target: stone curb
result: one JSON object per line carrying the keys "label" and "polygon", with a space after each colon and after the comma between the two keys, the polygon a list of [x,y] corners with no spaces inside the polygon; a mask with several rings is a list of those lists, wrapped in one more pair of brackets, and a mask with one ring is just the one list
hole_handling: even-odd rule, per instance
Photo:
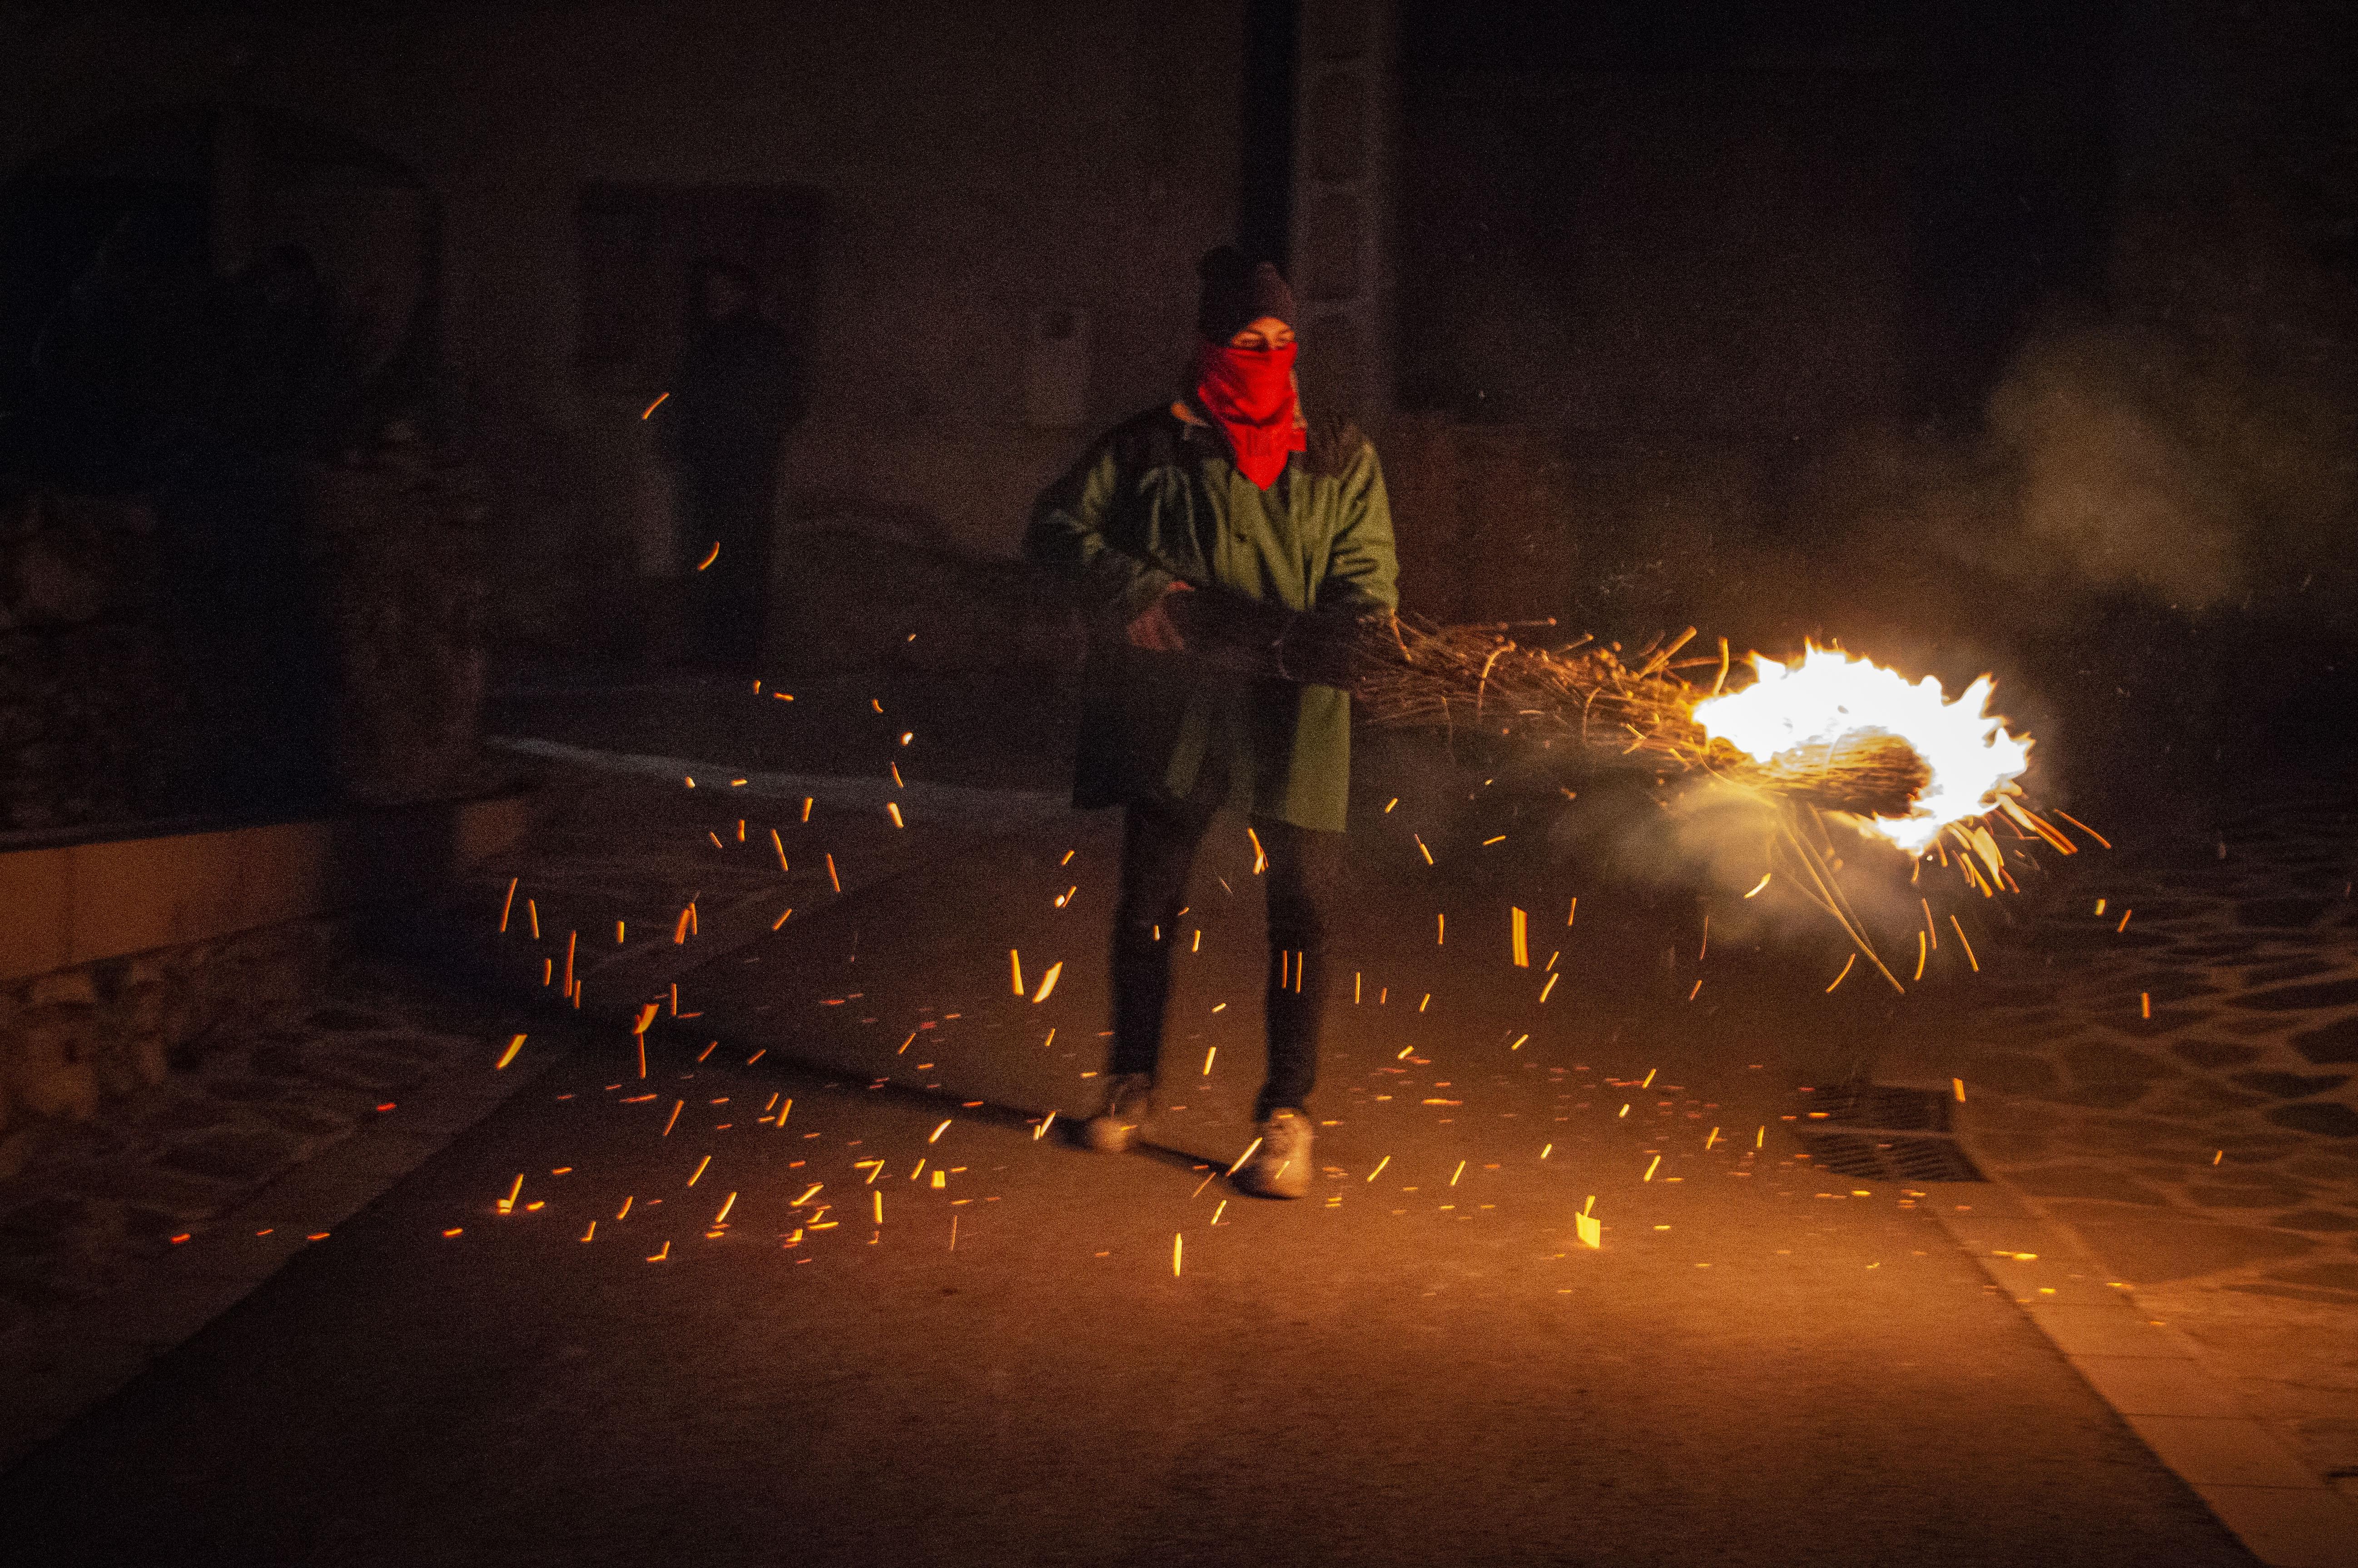
{"label": "stone curb", "polygon": [[[2214,1515],[2270,1568],[2348,1568],[2358,1562],[2358,1509],[2244,1411],[2233,1392],[2205,1364],[2193,1339],[2147,1316],[2070,1227],[2047,1217],[2034,1200],[1992,1174],[1985,1184],[1934,1184],[1931,1205],[1944,1227],[2158,1459],[2197,1494]],[[1969,1104],[1955,1109],[1954,1136],[1986,1175],[1994,1167],[1974,1149]]]}
{"label": "stone curb", "polygon": [[266,1186],[79,1317],[71,1339],[0,1346],[0,1387],[9,1397],[0,1411],[0,1471],[5,1471],[260,1287],[298,1252],[331,1238],[333,1229],[468,1131],[572,1048],[569,1040],[528,1044],[505,1071],[463,1071],[413,1087],[396,1108]]}

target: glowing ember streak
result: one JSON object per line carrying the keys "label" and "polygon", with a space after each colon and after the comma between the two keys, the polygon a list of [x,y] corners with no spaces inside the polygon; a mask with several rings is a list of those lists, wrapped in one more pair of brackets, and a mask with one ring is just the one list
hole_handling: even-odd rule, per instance
{"label": "glowing ember streak", "polygon": [[1528,968],[1530,963],[1528,946],[1528,915],[1526,911],[1518,906],[1510,906],[1512,961],[1515,967]]}
{"label": "glowing ember streak", "polygon": [[1062,963],[1058,961],[1051,966],[1044,975],[1032,1000],[1034,1004],[1044,1002],[1053,992],[1061,974]]}
{"label": "glowing ember streak", "polygon": [[1758,762],[1809,765],[1812,750],[1828,758],[1844,741],[1887,734],[1906,743],[1929,773],[1905,816],[1862,818],[1870,829],[1912,853],[1923,853],[1944,827],[1996,809],[2002,790],[2027,769],[2030,741],[2008,732],[2005,720],[1985,712],[1995,682],[1985,674],[1951,701],[1933,676],[1911,684],[1898,673],[1834,649],[1810,648],[1790,667],[1756,653],[1752,657],[1758,678],[1750,687],[1697,704],[1693,716],[1711,737],[1727,741]]}
{"label": "glowing ember streak", "polygon": [[526,1040],[527,1036],[522,1033],[514,1035],[495,1065],[495,1070],[503,1069],[511,1064],[521,1050]]}
{"label": "glowing ember streak", "polygon": [[715,542],[707,556],[699,562],[695,569],[700,571],[707,569],[718,557],[720,547],[719,543]]}

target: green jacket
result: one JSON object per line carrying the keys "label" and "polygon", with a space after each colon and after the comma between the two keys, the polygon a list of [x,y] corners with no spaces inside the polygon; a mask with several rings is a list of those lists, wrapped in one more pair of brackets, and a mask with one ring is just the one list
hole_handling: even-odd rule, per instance
{"label": "green jacket", "polygon": [[1174,579],[1309,611],[1357,613],[1396,609],[1396,557],[1385,486],[1374,449],[1352,427],[1312,429],[1309,452],[1293,454],[1284,475],[1265,492],[1237,473],[1224,436],[1184,404],[1134,416],[1106,436],[1037,500],[1026,535],[1027,556],[1076,576],[1098,629],[1077,756],[1076,804],[1086,808],[1169,795],[1206,800],[1309,828],[1339,831],[1345,827],[1349,770],[1349,696],[1339,688],[1233,676],[1184,656],[1140,651],[1120,641],[1119,628],[1153,603]]}

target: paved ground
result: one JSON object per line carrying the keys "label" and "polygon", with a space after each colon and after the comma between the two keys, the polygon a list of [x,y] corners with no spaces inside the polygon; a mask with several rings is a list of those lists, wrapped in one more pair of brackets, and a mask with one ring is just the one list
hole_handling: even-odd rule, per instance
{"label": "paved ground", "polygon": [[[1801,1137],[1851,1066],[1878,1061],[1938,1080],[1957,1064],[1976,1141],[2031,1165],[2125,1171],[2121,1109],[2071,1102],[2071,1027],[2098,1027],[2127,972],[2103,967],[2153,947],[2059,954],[2074,989],[2050,990],[2037,940],[2008,944],[2004,917],[1953,902],[1984,970],[1928,963],[1927,984],[1903,1000],[1855,973],[1827,992],[1843,951],[1810,921],[1685,882],[1650,884],[1601,847],[1632,838],[1616,802],[1591,796],[1556,822],[1505,788],[1368,758],[1343,993],[1319,1109],[1321,1191],[1300,1206],[1236,1196],[1222,1180],[1258,1073],[1251,849],[1238,832],[1217,841],[1187,927],[1158,1150],[1098,1161],[1037,1134],[1046,1114],[1087,1104],[1101,1025],[1111,825],[1100,818],[896,827],[859,789],[808,822],[790,779],[567,791],[568,813],[513,866],[488,868],[469,912],[495,956],[489,968],[527,991],[568,932],[604,934],[579,1011],[546,1012],[535,1027],[572,1036],[542,1077],[0,1483],[0,1522],[36,1562],[1227,1561],[1266,1550],[1325,1562],[2236,1562],[2250,1560],[2092,1390],[2058,1322],[2126,1323],[2149,1304],[2153,1278],[1959,1248],[1959,1237],[2015,1248],[2008,1189],[1849,1177],[1822,1170]],[[2267,1119],[2279,1099],[2215,1103],[2257,1119],[2242,1152],[2318,1185],[2288,1199],[2294,1214],[2347,1206],[2331,1128],[2309,1132]],[[2023,937],[2070,918],[2064,890],[2018,904]],[[1531,911],[1531,968],[1509,962],[1508,908]],[[2268,1311],[2333,1309],[2309,1295],[2232,1294]],[[642,1001],[657,1007],[640,1078],[631,1021]],[[1017,744],[987,782],[1036,782]],[[174,1260],[253,1238],[200,1231]],[[507,875],[521,879],[509,932],[494,935]],[[1602,1221],[1600,1250],[1574,1236],[1584,1208]],[[698,935],[671,941],[682,907],[698,903]],[[2013,1016],[2060,994],[2069,1016]],[[555,737],[611,744],[593,722]]]}
{"label": "paved ground", "polygon": [[2120,825],[2121,849],[2050,864],[1983,985],[1916,1022],[1924,1061],[1975,1085],[1969,1127],[1982,1162],[2041,1212],[2069,1227],[2119,1276],[2149,1314],[2190,1334],[2249,1410],[2269,1422],[2312,1466],[2358,1498],[2358,1064],[2357,812],[2330,797],[2257,811],[2198,841],[2140,842],[2134,825]]}
{"label": "paved ground", "polygon": [[384,965],[362,962],[347,968],[325,1005],[217,1045],[195,1067],[113,1106],[101,1122],[49,1128],[26,1170],[0,1184],[0,1345],[70,1334],[78,1314],[137,1278],[160,1252],[219,1217],[263,1184],[372,1123],[398,1117],[410,1088],[436,1075],[481,1066],[482,1043],[519,1012]]}

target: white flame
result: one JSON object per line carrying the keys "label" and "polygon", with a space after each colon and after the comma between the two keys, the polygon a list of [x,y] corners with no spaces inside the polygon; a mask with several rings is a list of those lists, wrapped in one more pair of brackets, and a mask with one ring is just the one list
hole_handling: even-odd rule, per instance
{"label": "white flame", "polygon": [[1881,730],[1904,739],[1927,766],[1931,777],[1905,816],[1868,818],[1865,825],[1912,853],[1922,853],[1945,826],[1995,808],[2000,790],[2026,770],[2030,740],[2009,733],[2003,719],[1985,712],[1995,681],[1985,674],[1952,701],[1932,676],[1912,684],[1898,673],[1836,650],[1812,647],[1790,667],[1754,653],[1757,681],[1746,689],[1701,702],[1693,713],[1709,735],[1726,740],[1762,763],[1805,748],[1830,748],[1849,734]]}

